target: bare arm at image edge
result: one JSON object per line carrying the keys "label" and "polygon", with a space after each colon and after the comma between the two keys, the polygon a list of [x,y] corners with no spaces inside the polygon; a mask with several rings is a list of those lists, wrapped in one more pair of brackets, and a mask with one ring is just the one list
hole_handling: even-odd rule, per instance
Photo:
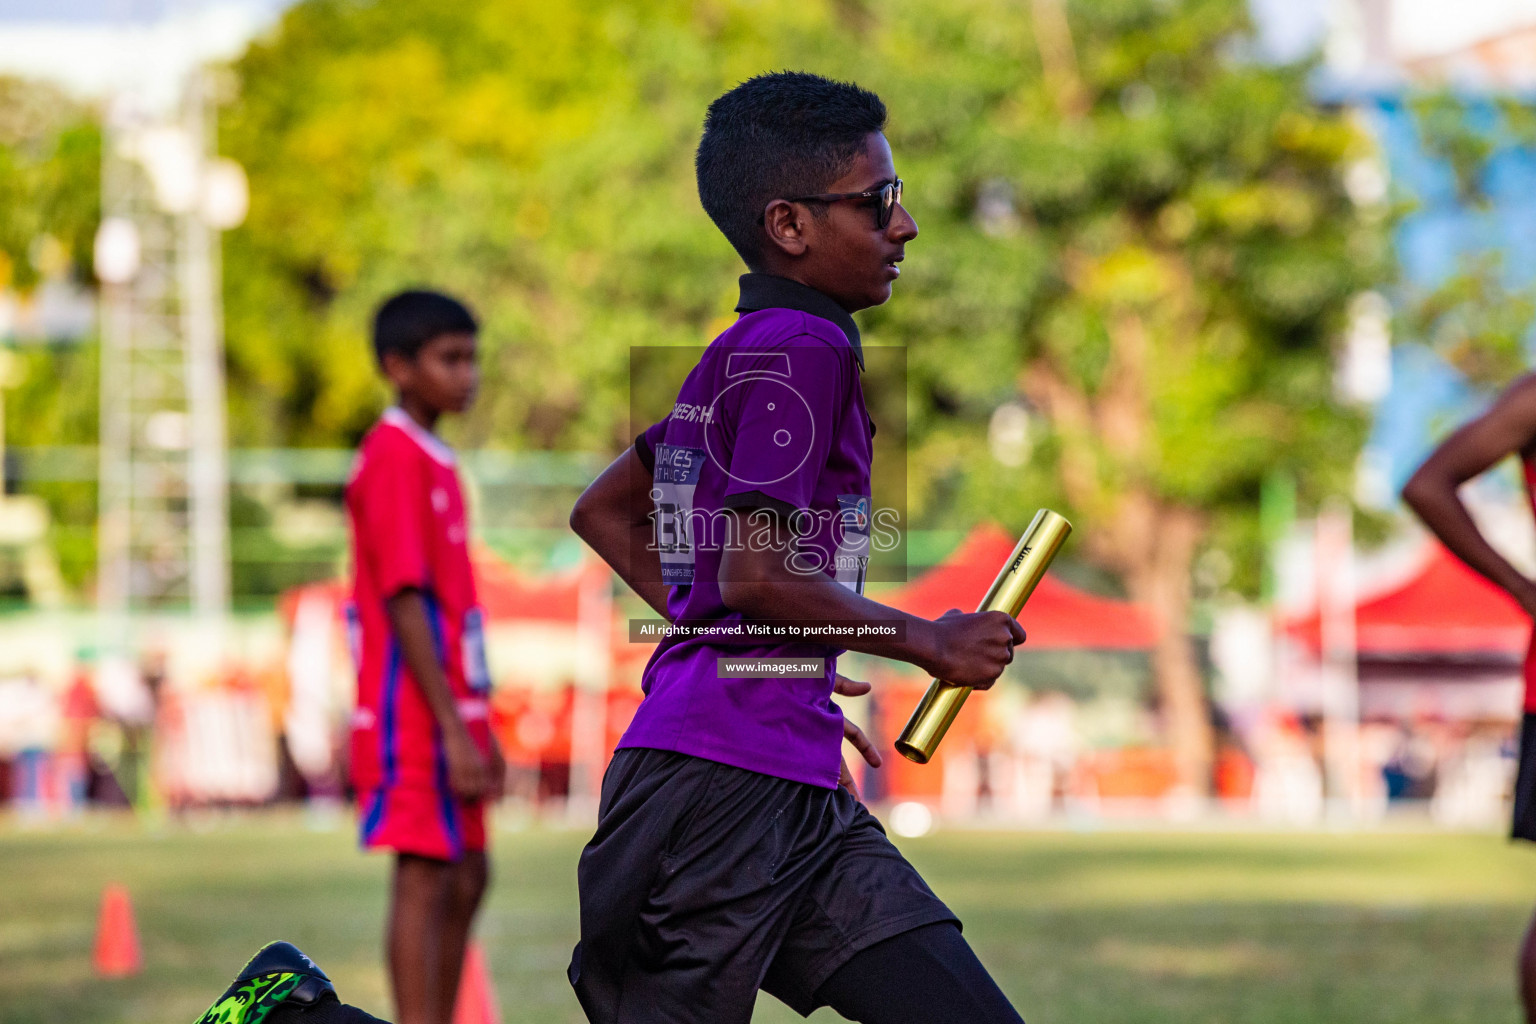
{"label": "bare arm at image edge", "polygon": [[1458,494],[1461,485],[1483,473],[1505,457],[1527,451],[1536,440],[1536,376],[1525,376],[1506,390],[1486,413],[1463,426],[1438,446],[1403,487],[1402,498],[1451,552],[1513,597],[1529,614],[1536,615],[1536,585],[1502,556],[1485,540]]}

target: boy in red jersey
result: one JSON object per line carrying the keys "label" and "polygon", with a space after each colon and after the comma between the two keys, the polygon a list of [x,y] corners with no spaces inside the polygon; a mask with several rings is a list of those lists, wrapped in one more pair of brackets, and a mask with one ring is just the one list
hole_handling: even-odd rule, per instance
{"label": "boy in red jersey", "polygon": [[363,440],[345,493],[353,543],[354,587],[351,615],[358,670],[358,697],[351,730],[351,773],[358,796],[362,846],[396,851],[385,951],[400,1024],[450,1024],[468,934],[488,881],[484,800],[497,796],[505,768],[488,724],[489,679],[483,652],[483,613],[478,606],[467,546],[468,526],[453,453],[432,431],[440,414],[465,411],[478,388],[476,320],[460,302],[438,293],[408,290],[383,303],[374,320],[374,348],[381,368],[398,397]]}
{"label": "boy in red jersey", "polygon": [[[1529,501],[1536,509],[1536,377],[1536,373],[1516,380],[1485,413],[1459,428],[1430,455],[1404,487],[1403,499],[1453,554],[1505,591],[1529,614],[1536,618],[1536,584],[1501,555],[1484,538],[1458,494],[1460,486],[1513,454],[1520,458]],[[1523,718],[1513,809],[1512,838],[1536,842],[1536,639],[1535,635],[1524,662]],[[1522,944],[1517,963],[1518,982],[1526,1022],[1536,1024],[1536,921],[1533,917]]]}

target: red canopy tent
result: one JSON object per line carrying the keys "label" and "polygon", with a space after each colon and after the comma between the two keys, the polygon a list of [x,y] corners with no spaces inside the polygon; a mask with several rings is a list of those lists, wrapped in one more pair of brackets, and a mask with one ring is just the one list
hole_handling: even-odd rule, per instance
{"label": "red canopy tent", "polygon": [[587,560],[578,568],[544,576],[530,577],[523,574],[485,548],[477,547],[471,551],[477,594],[489,620],[535,620],[574,623],[578,620],[582,587],[599,584],[606,585],[609,573],[606,567],[594,560]]}
{"label": "red canopy tent", "polygon": [[[1362,657],[1399,658],[1520,658],[1525,652],[1532,634],[1532,621],[1508,595],[1468,567],[1438,543],[1430,543],[1422,566],[1406,581],[1384,592],[1357,602],[1355,612],[1358,651]],[[1321,625],[1318,611],[1286,622],[1285,631],[1314,652],[1321,649]]]}
{"label": "red canopy tent", "polygon": [[[1019,618],[1029,634],[1028,650],[1147,650],[1155,644],[1155,633],[1149,615],[1138,604],[1087,594],[1048,574],[1040,583]],[[992,523],[976,527],[947,559],[893,593],[876,596],[882,602],[926,618],[935,618],[952,608],[973,611],[1012,552],[1017,540]]]}
{"label": "red canopy tent", "polygon": [[[1155,645],[1155,632],[1147,610],[1133,603],[1090,595],[1048,574],[1039,584],[1019,617],[1028,632],[1028,652],[1069,650],[1142,651]],[[879,601],[926,618],[935,618],[952,608],[973,611],[1013,551],[1017,540],[993,523],[976,527],[945,560],[893,592],[872,595]],[[917,766],[898,756],[887,756],[881,774],[888,798],[939,801],[947,762],[974,742],[983,717],[979,707],[971,707],[958,718],[931,766]],[[885,680],[880,689],[878,736],[886,743],[897,734],[928,683],[904,673]]]}
{"label": "red canopy tent", "polygon": [[[491,622],[532,620],[548,622],[575,623],[578,618],[581,593],[584,585],[593,582],[594,573],[606,577],[607,569],[590,560],[577,568],[549,575],[534,577],[524,575],[486,547],[477,544],[470,551],[479,602]],[[351,596],[350,584],[344,580],[330,580],[292,588],[281,596],[278,603],[281,616],[291,625],[298,600],[306,594],[324,595],[339,607]]]}

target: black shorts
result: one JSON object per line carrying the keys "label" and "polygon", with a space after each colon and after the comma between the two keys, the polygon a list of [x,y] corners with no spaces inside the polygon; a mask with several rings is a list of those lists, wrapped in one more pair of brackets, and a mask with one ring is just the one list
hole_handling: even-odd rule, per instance
{"label": "black shorts", "polygon": [[929,923],[957,920],[887,838],[878,821],[847,792],[802,784],[666,750],[619,749],[605,775],[597,831],[581,856],[578,871],[581,934],[567,974],[592,1024],[695,1021],[705,1024],[748,1023],[759,988],[806,1016],[820,1005],[814,994],[854,954],[878,942]]}
{"label": "black shorts", "polygon": [[1518,765],[1513,804],[1513,815],[1511,838],[1536,841],[1536,713],[1527,712],[1523,715],[1520,736]]}

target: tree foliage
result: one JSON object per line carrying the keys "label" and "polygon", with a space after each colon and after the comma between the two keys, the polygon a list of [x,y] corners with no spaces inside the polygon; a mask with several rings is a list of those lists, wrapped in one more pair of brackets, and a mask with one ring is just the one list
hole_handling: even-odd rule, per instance
{"label": "tree foliage", "polygon": [[1403,197],[1406,212],[1448,215],[1461,223],[1463,230],[1441,242],[1458,248],[1454,269],[1438,281],[1404,281],[1400,287],[1398,329],[1407,340],[1426,345],[1477,388],[1494,391],[1528,369],[1532,325],[1536,322],[1536,278],[1497,225],[1515,204],[1526,204],[1536,146],[1536,108],[1515,98],[1465,95],[1443,88],[1421,94],[1408,103],[1424,153],[1446,171],[1450,184],[1437,195]]}
{"label": "tree foliage", "polygon": [[[253,195],[248,222],[225,238],[225,285],[232,441],[239,445],[331,445],[355,442],[384,401],[366,341],[369,312],[387,291],[424,282],[464,295],[484,317],[486,389],[457,441],[520,448],[615,450],[629,438],[625,375],[630,347],[703,343],[729,318],[739,264],[695,199],[691,160],[706,103],[749,74],[788,66],[859,81],[887,99],[892,145],[920,231],[893,302],[861,315],[868,342],[909,348],[909,501],[916,525],[962,527],[988,517],[1019,528],[1040,504],[1059,504],[1079,522],[1079,549],[1115,572],[1163,617],[1162,698],[1195,774],[1209,747],[1195,666],[1184,642],[1193,558],[1213,544],[1238,556],[1238,584],[1258,580],[1257,499],[1265,472],[1286,469],[1314,496],[1344,489],[1363,425],[1331,401],[1333,352],[1349,296],[1386,274],[1386,222],[1359,215],[1341,185],[1341,171],[1366,145],[1350,116],[1308,97],[1306,67],[1271,67],[1249,57],[1244,0],[575,0],[560,5],[523,0],[304,0],[233,66],[237,90],[221,116],[221,149],[246,165]],[[1023,407],[1024,464],[987,440],[998,406]]]}
{"label": "tree foliage", "polygon": [[[92,243],[99,218],[100,132],[94,110],[40,83],[0,77],[0,297],[31,299],[45,279],[71,278],[80,283],[91,280]],[[5,376],[3,436],[8,446],[91,444],[95,441],[97,417],[97,379],[95,346],[80,343],[56,347],[28,343],[13,350]],[[95,487],[84,483],[28,483],[29,489],[46,499],[54,515],[50,539],[68,583],[79,584],[95,564],[90,527],[95,515]],[[7,485],[14,486],[14,466],[6,465]]]}
{"label": "tree foliage", "polygon": [[[1017,522],[1019,502],[1049,477],[998,473],[980,443],[993,408],[1029,388],[1021,369],[1045,363],[1090,398],[1113,384],[1113,325],[1136,315],[1152,334],[1145,367],[1152,447],[1121,454],[1161,494],[1208,509],[1253,504],[1260,467],[1284,462],[1306,471],[1330,451],[1346,466],[1353,426],[1329,407],[1329,352],[1347,294],[1381,270],[1380,234],[1361,227],[1338,183],[1339,164],[1361,144],[1348,120],[1307,100],[1303,69],[1264,67],[1242,59],[1243,5],[1236,0],[1082,3],[1066,9],[1078,96],[1063,111],[1060,80],[1046,75],[1030,9],[1001,0],[930,3],[539,3],[493,0],[429,6],[405,0],[310,0],[238,63],[240,95],[224,119],[224,148],[247,165],[254,186],[251,219],[227,241],[227,306],[238,433],[249,442],[334,442],[362,431],[380,400],[365,345],[367,311],[385,291],[409,282],[433,281],[466,295],[487,318],[488,390],[467,431],[475,442],[562,448],[614,445],[624,439],[624,351],[633,344],[699,343],[728,311],[738,263],[697,206],[690,162],[704,105],[720,91],[755,71],[791,65],[858,80],[882,92],[892,111],[891,137],[921,231],[893,303],[864,315],[871,341],[911,346],[917,511],[935,523],[992,514]],[[1046,436],[1038,453],[1046,463],[1059,444]],[[1218,421],[1225,443],[1208,443]]]}
{"label": "tree foliage", "polygon": [[[10,291],[27,298],[48,277],[67,277],[86,282],[92,280],[92,245],[99,218],[100,130],[93,110],[42,84],[0,77],[0,293]],[[52,349],[32,344],[20,349],[8,383],[5,436],[9,444],[93,444],[96,421],[95,356],[88,346]]]}
{"label": "tree foliage", "polygon": [[[229,244],[229,330],[238,435],[305,441],[357,436],[380,400],[363,344],[367,310],[386,290],[429,280],[466,295],[487,316],[488,389],[466,429],[470,441],[534,447],[616,447],[625,442],[624,353],[628,346],[702,342],[728,315],[737,263],[695,200],[690,163],[702,113],[712,96],[752,73],[789,66],[856,80],[882,94],[893,113],[889,136],[920,228],[894,301],[863,316],[869,342],[910,348],[911,507],[919,523],[963,526],[989,516],[1018,527],[1045,501],[1063,501],[1082,527],[1083,547],[1161,615],[1164,639],[1156,659],[1164,708],[1193,786],[1211,752],[1197,670],[1185,642],[1193,558],[1212,541],[1253,557],[1259,487],[1267,471],[1289,469],[1313,495],[1342,489],[1361,435],[1360,420],[1332,403],[1332,351],[1349,297],[1385,272],[1384,224],[1358,214],[1341,185],[1341,170],[1365,145],[1351,118],[1308,98],[1305,67],[1269,67],[1247,57],[1243,0],[888,0],[730,0],[534,3],[529,0],[471,0],[444,7],[403,0],[308,0],[238,64],[242,93],[226,122],[225,146],[252,171],[252,219]],[[993,460],[986,433],[997,406],[1023,401],[1031,411],[1032,459],[1015,471]]]}
{"label": "tree foliage", "polygon": [[26,293],[36,286],[45,273],[71,273],[83,280],[89,280],[92,243],[99,214],[100,133],[92,111],[49,86],[0,76],[0,289],[10,287]]}

